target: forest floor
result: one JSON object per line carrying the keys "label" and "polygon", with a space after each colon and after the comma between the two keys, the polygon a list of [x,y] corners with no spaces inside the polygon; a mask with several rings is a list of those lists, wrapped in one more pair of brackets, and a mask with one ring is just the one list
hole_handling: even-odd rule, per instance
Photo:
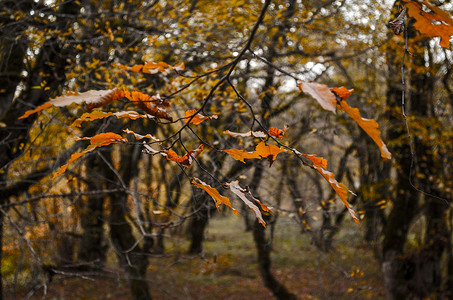
{"label": "forest floor", "polygon": [[[189,242],[173,233],[166,241],[166,254],[161,256],[151,255],[148,276],[150,289],[153,299],[215,300],[254,299],[274,299],[261,280],[256,263],[256,252],[251,232],[245,232],[242,219],[235,216],[221,217],[212,218],[206,237],[204,254],[200,256],[192,256],[185,254]],[[272,268],[274,276],[300,299],[385,299],[385,293],[379,265],[374,256],[372,247],[362,243],[360,227],[355,225],[346,226],[336,237],[332,251],[325,253],[319,251],[310,241],[308,234],[302,234],[297,224],[289,218],[280,217],[277,224],[273,241]],[[128,287],[121,271],[112,267],[108,272],[98,276],[87,275],[83,278],[79,276],[63,278],[57,275],[48,286],[45,299],[65,300],[70,299],[130,299]],[[43,295],[42,288],[29,299],[41,299]],[[15,299],[23,299],[25,291],[17,291]],[[5,299],[14,299],[5,292]]]}

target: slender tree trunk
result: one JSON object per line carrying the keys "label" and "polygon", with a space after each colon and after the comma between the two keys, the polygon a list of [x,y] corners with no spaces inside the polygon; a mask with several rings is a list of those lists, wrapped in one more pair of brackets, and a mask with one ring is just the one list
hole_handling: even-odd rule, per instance
{"label": "slender tree trunk", "polygon": [[[9,164],[23,153],[28,137],[29,131],[35,120],[35,116],[22,120],[17,120],[25,111],[48,100],[49,95],[56,94],[64,82],[65,78],[65,69],[68,60],[72,58],[73,47],[67,47],[66,43],[56,38],[49,38],[42,45],[36,58],[36,64],[28,72],[27,79],[23,79],[21,73],[25,68],[24,61],[28,45],[27,39],[23,36],[23,32],[29,27],[22,22],[17,22],[14,26],[9,27],[7,32],[0,31],[2,38],[0,49],[0,67],[0,85],[5,89],[5,93],[0,93],[0,120],[5,126],[0,126],[0,164],[1,180],[0,187],[5,187]],[[27,14],[36,5],[33,0],[21,1],[18,6],[17,1],[4,1],[3,5],[22,9],[22,13]],[[60,5],[59,12],[63,15],[77,14],[80,7],[76,2],[66,1]],[[55,29],[64,31],[66,26],[72,26],[63,18],[58,17],[55,23]],[[24,89],[16,101],[12,102],[17,89],[22,82]],[[8,203],[9,199],[3,195],[0,195],[0,206]],[[35,86],[40,86],[43,81],[46,81],[46,86],[41,89],[35,89]],[[3,245],[3,239],[0,239],[0,249]],[[2,290],[2,280],[0,280],[0,293]],[[1,17],[4,24],[8,23],[5,19]],[[2,262],[0,256],[0,267]],[[2,232],[4,227],[2,222]]]}
{"label": "slender tree trunk", "polygon": [[[86,263],[88,268],[99,268],[103,266],[105,262],[107,246],[104,243],[104,200],[105,196],[101,194],[93,196],[90,196],[83,205],[80,220],[83,233],[78,254],[78,258],[79,262]],[[100,166],[103,162],[95,155],[91,155],[86,159],[88,172],[90,174],[99,174]],[[89,190],[102,190],[104,185],[101,178],[88,178],[87,182],[88,184]]]}
{"label": "slender tree trunk", "polygon": [[[411,142],[407,136],[406,128],[401,115],[394,109],[401,106],[401,91],[395,82],[389,81],[389,88],[388,101],[390,108],[396,113],[389,119],[394,122],[389,132],[389,139],[400,141],[393,151],[398,165],[396,172],[396,196],[393,202],[393,207],[386,226],[383,247],[383,271],[389,299],[406,299],[443,298],[441,261],[446,245],[449,241],[446,218],[447,206],[438,198],[441,194],[432,183],[431,180],[443,172],[434,169],[436,165],[429,139],[432,128],[428,121],[424,126],[427,135],[413,134]],[[435,116],[432,107],[434,85],[434,75],[414,69],[409,72],[410,91],[406,96],[406,101],[411,115],[416,117],[421,122]],[[424,244],[419,249],[415,249],[411,252],[405,251],[405,245],[409,228],[418,213],[424,213],[426,224]],[[421,45],[411,50],[414,54],[410,58],[413,66],[433,66],[430,57],[430,49],[428,41],[419,41]],[[416,33],[412,27],[410,21],[408,29],[408,38],[415,37]],[[389,67],[395,64],[395,53],[389,53]],[[414,154],[412,155],[410,145],[412,141]]]}
{"label": "slender tree trunk", "polygon": [[127,273],[129,277],[129,287],[134,300],[147,300],[151,299],[146,278],[146,274],[148,263],[147,258],[133,236],[131,227],[129,223],[126,219],[126,211],[127,195],[118,193],[110,197],[110,209],[111,209],[109,222],[110,228],[110,237],[116,251],[121,266]]}
{"label": "slender tree trunk", "polygon": [[[291,294],[284,285],[279,282],[273,275],[271,271],[271,259],[270,255],[271,251],[271,245],[266,236],[265,228],[256,220],[253,227],[253,235],[257,253],[257,259],[259,271],[265,285],[273,294],[278,299],[284,300],[291,299],[296,299],[295,295]],[[263,162],[259,160],[256,164],[254,173],[249,187],[253,194],[257,197],[257,189],[263,176]],[[266,220],[267,223],[270,220]]]}
{"label": "slender tree trunk", "polygon": [[270,243],[268,243],[265,232],[265,228],[256,220],[253,227],[253,235],[257,251],[258,266],[260,274],[266,287],[270,290],[277,299],[286,300],[297,299],[295,295],[289,292],[284,285],[277,281],[271,272],[271,257],[270,259],[271,248]]}
{"label": "slender tree trunk", "polygon": [[[117,255],[120,266],[125,270],[128,276],[130,291],[134,300],[147,300],[151,299],[146,277],[148,264],[148,255],[152,243],[148,243],[145,237],[145,242],[141,245],[134,236],[130,223],[127,219],[128,212],[127,201],[128,195],[125,191],[120,193],[110,194],[110,214],[109,218],[110,236],[113,245]],[[119,173],[112,170],[113,166],[112,153],[105,157],[106,163],[104,171],[108,182],[112,184],[126,185],[125,188],[128,188],[132,178],[138,175],[138,163],[141,151],[141,146],[137,145],[130,151],[121,153],[121,165]]]}
{"label": "slender tree trunk", "polygon": [[[0,215],[0,267],[3,258],[3,252],[2,248],[3,242],[3,236],[4,226],[3,221],[4,223],[4,217],[2,213]],[[0,300],[3,300],[3,275],[0,268]]]}
{"label": "slender tree trunk", "polygon": [[208,198],[203,190],[198,189],[194,189],[192,197],[192,207],[193,211],[198,211],[191,219],[189,229],[189,233],[191,240],[189,250],[189,254],[200,254],[203,250],[204,233],[205,229],[208,224],[210,218],[216,211],[215,205],[212,205],[212,201],[209,196]]}

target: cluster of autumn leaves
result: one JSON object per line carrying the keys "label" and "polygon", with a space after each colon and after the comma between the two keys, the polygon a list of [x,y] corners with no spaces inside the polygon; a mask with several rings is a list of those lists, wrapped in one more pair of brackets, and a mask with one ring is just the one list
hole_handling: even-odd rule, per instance
{"label": "cluster of autumn leaves", "polygon": [[[66,106],[74,103],[83,104],[90,111],[86,112],[73,122],[72,126],[80,127],[83,122],[114,116],[118,118],[152,118],[163,119],[173,122],[173,118],[167,110],[171,105],[158,95],[151,96],[137,91],[129,91],[117,89],[97,91],[92,90],[82,93],[70,93],[56,98],[32,110],[27,111],[21,118],[25,118],[52,106],[59,107]],[[350,207],[347,201],[349,189],[341,183],[337,182],[333,173],[326,170],[327,166],[326,160],[314,154],[304,154],[277,141],[284,137],[289,127],[286,126],[282,129],[272,127],[265,131],[251,131],[243,133],[230,132],[226,130],[224,134],[239,138],[257,138],[261,140],[255,147],[253,151],[238,149],[227,149],[221,150],[234,159],[245,163],[245,160],[256,159],[267,159],[271,166],[281,152],[292,152],[300,158],[304,164],[318,171],[332,187],[349,210],[352,217],[358,222],[354,212]],[[376,143],[380,148],[382,157],[390,159],[391,155],[381,138],[378,124],[373,120],[363,119],[357,108],[352,108],[347,104],[346,100],[353,92],[343,87],[330,89],[325,85],[312,82],[303,82],[299,84],[299,89],[315,98],[324,109],[335,112],[337,108],[346,112]],[[184,155],[179,155],[172,149],[157,150],[150,146],[154,143],[161,143],[159,139],[149,134],[144,135],[136,133],[128,129],[124,129],[125,134],[132,134],[136,140],[146,139],[152,142],[144,142],[144,152],[153,155],[159,154],[165,156],[167,160],[175,162],[186,168],[190,167],[194,161],[204,150],[204,144],[193,150],[188,150]],[[112,132],[98,134],[92,137],[83,137],[76,140],[86,140],[90,143],[83,151],[72,154],[68,162],[64,165],[54,174],[53,178],[63,174],[71,163],[99,147],[105,146],[116,143],[125,143],[129,141],[120,135]],[[271,209],[254,197],[247,188],[240,187],[238,180],[223,184],[224,188],[229,190],[236,195],[254,212],[260,223],[265,227],[265,222],[262,217],[261,210],[270,212]],[[192,178],[191,183],[195,186],[204,190],[213,198],[217,207],[222,204],[232,208],[235,213],[238,213],[231,205],[230,200],[221,194],[214,188],[197,178]],[[142,110],[144,114],[135,111],[105,112],[98,110],[92,110],[109,104],[120,99],[126,99]],[[218,119],[218,115],[204,116],[196,108],[185,112],[183,120],[186,124],[199,125],[205,120]],[[268,140],[272,140],[279,145],[270,144]]]}
{"label": "cluster of autumn leaves", "polygon": [[[73,122],[72,126],[80,127],[82,123],[113,116],[120,118],[152,118],[163,119],[173,123],[173,119],[168,111],[170,104],[158,95],[151,96],[137,91],[129,91],[117,89],[98,91],[93,90],[82,93],[70,93],[56,98],[32,110],[27,111],[21,118],[26,118],[30,115],[51,107],[63,107],[74,103],[79,104],[85,104],[88,111]],[[334,174],[326,170],[328,164],[325,159],[314,154],[304,154],[295,149],[285,145],[279,141],[285,134],[288,128],[279,129],[273,127],[263,131],[251,131],[243,133],[235,133],[227,130],[223,133],[234,137],[262,139],[252,152],[240,149],[227,149],[221,150],[234,159],[243,162],[252,159],[267,159],[272,164],[280,153],[289,151],[296,155],[304,165],[308,166],[320,173],[335,191],[348,209],[355,222],[359,222],[354,212],[350,207],[347,201],[349,189],[344,185],[336,181]],[[391,154],[380,136],[379,125],[373,120],[363,118],[357,108],[350,107],[346,100],[354,92],[343,87],[330,88],[326,85],[313,82],[300,82],[299,89],[303,92],[310,95],[320,104],[323,109],[336,113],[337,109],[345,112],[369,135],[379,148],[383,158],[391,159]],[[415,28],[430,37],[441,37],[440,46],[447,48],[450,44],[450,38],[453,34],[453,21],[448,14],[424,1],[403,1],[407,9],[408,14],[416,20]],[[152,142],[143,142],[145,152],[152,155],[161,155],[185,168],[190,167],[194,161],[204,150],[204,144],[193,150],[187,150],[185,154],[179,155],[172,149],[156,150],[150,146],[154,143],[161,143],[159,139],[149,134],[142,135],[125,128],[124,133],[133,135],[136,140],[147,139]],[[54,174],[54,178],[64,173],[72,162],[99,147],[121,142],[126,143],[128,140],[120,135],[112,132],[98,134],[92,137],[82,137],[77,140],[86,140],[91,143],[81,152],[72,154],[68,162],[64,165]],[[254,197],[248,189],[240,186],[238,180],[222,184],[223,188],[228,189],[245,203],[255,214],[260,223],[265,226],[261,211],[269,212],[273,210]],[[128,71],[149,74],[161,73],[165,75],[173,71],[180,72],[184,70],[184,63],[172,66],[162,62],[149,62],[142,65],[136,65],[131,67],[123,66],[118,67]],[[191,184],[207,192],[213,199],[217,207],[222,204],[231,208],[235,214],[239,213],[232,207],[230,199],[220,194],[218,190],[197,178],[191,178]],[[126,99],[145,113],[135,111],[105,112],[93,109],[107,105],[119,99]],[[217,119],[217,115],[203,116],[197,108],[185,112],[184,118],[185,126],[189,124],[198,125],[206,120]],[[436,14],[424,12],[422,8],[423,4]],[[278,145],[269,144],[270,139]]]}

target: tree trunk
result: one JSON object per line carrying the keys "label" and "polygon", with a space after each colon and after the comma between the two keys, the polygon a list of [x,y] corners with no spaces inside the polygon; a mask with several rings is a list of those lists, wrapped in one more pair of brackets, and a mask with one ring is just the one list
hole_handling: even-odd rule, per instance
{"label": "tree trunk", "polygon": [[[271,271],[271,259],[270,255],[271,251],[271,244],[266,237],[265,228],[256,219],[253,228],[253,235],[257,253],[257,259],[259,271],[265,285],[273,294],[278,299],[296,299],[295,295],[290,293],[283,284],[276,280]],[[250,190],[255,197],[257,197],[257,189],[263,176],[263,162],[259,160],[256,164],[253,176],[249,186]],[[270,220],[265,219],[266,223]],[[262,218],[266,218],[265,214]]]}
{"label": "tree trunk", "polygon": [[[2,248],[3,242],[3,237],[4,225],[3,227],[4,218],[3,213],[0,213],[0,266],[3,258],[3,252]],[[0,267],[0,269],[0,300],[3,300],[3,275],[1,269]]]}
{"label": "tree trunk", "polygon": [[[125,270],[128,276],[130,291],[134,300],[146,300],[151,299],[146,277],[148,263],[148,259],[147,255],[149,252],[151,244],[146,241],[141,246],[133,235],[132,227],[126,217],[128,214],[127,201],[128,195],[125,191],[113,194],[110,194],[110,215],[109,219],[110,235],[111,240],[117,255],[120,266]],[[141,151],[141,145],[136,145],[133,149],[127,152],[122,151],[121,158],[120,172],[113,172],[112,153],[109,152],[105,159],[106,165],[104,168],[108,184],[115,184],[111,188],[125,184],[127,189],[132,178],[138,175],[138,163]]]}
{"label": "tree trunk", "polygon": [[110,237],[117,254],[120,265],[128,274],[129,285],[130,291],[134,300],[147,300],[151,299],[148,285],[146,279],[146,274],[148,263],[147,258],[133,236],[131,227],[126,218],[126,209],[127,195],[118,193],[111,196],[110,201],[110,207],[111,211],[109,220],[110,230]]}
{"label": "tree trunk", "polygon": [[[448,241],[448,234],[446,218],[446,205],[438,198],[441,194],[432,183],[432,178],[439,176],[439,171],[434,169],[436,164],[429,140],[431,130],[429,122],[424,127],[427,136],[413,135],[413,147],[415,154],[411,154],[410,141],[400,112],[396,110],[401,104],[401,92],[396,83],[389,80],[388,104],[395,114],[389,118],[393,123],[389,133],[389,138],[400,142],[394,148],[395,159],[398,165],[396,171],[396,195],[384,234],[383,251],[383,271],[389,299],[406,299],[443,298],[441,260]],[[430,106],[433,100],[434,76],[426,72],[422,73],[414,68],[409,74],[410,92],[406,99],[410,109],[410,114],[420,122],[434,116]],[[404,250],[410,225],[419,213],[424,213],[426,221],[425,238],[424,244],[418,249],[414,249],[410,252]],[[412,65],[425,67],[431,64],[429,43],[425,41],[420,41],[422,45],[413,49]],[[389,55],[389,68],[395,65],[395,53]],[[415,37],[414,29],[409,24],[408,33],[409,37]]]}
{"label": "tree trunk", "polygon": [[273,294],[277,299],[286,300],[297,299],[295,295],[289,292],[284,285],[277,281],[271,272],[271,260],[270,256],[271,248],[266,237],[265,228],[256,220],[254,223],[253,231],[253,235],[257,251],[257,255],[258,265],[259,271],[265,285]]}
{"label": "tree trunk", "polygon": [[[41,104],[48,100],[49,95],[56,95],[65,79],[65,69],[68,59],[72,58],[73,47],[67,47],[66,43],[56,38],[49,38],[42,45],[36,58],[36,63],[32,69],[27,69],[28,74],[27,79],[23,79],[21,73],[25,68],[25,58],[28,45],[28,41],[23,32],[28,28],[28,24],[8,18],[6,21],[2,15],[0,20],[4,25],[12,21],[16,23],[12,26],[2,26],[8,29],[7,33],[0,29],[2,39],[0,47],[0,86],[5,89],[5,93],[0,93],[0,120],[5,126],[0,126],[0,158],[1,188],[6,187],[6,180],[8,172],[9,164],[23,153],[30,129],[37,117],[33,116],[26,119],[17,120],[25,111]],[[19,3],[15,1],[6,1],[2,2],[3,7],[10,6],[21,11],[26,15],[37,4],[33,1],[27,0]],[[80,7],[76,2],[68,1],[59,6],[59,11],[62,15],[77,14]],[[55,23],[55,29],[64,31],[66,26],[71,26],[62,18],[58,17]],[[17,87],[23,83],[23,91],[17,99],[13,102]],[[7,204],[10,198],[0,194],[0,206]],[[35,86],[41,86],[42,81],[46,81],[46,86],[41,89],[36,89]],[[2,290],[2,279],[0,276],[0,293]],[[3,240],[0,238],[0,249],[3,245]],[[5,230],[3,224],[1,230]],[[2,257],[0,255],[0,267]]]}
{"label": "tree trunk", "polygon": [[214,205],[212,205],[212,200],[206,194],[203,190],[197,189],[193,189],[192,202],[192,207],[193,211],[198,211],[191,219],[189,229],[189,233],[191,241],[188,253],[191,254],[199,254],[203,251],[204,231],[209,222],[210,217],[217,211]]}
{"label": "tree trunk", "polygon": [[[105,262],[107,248],[104,242],[104,208],[103,210],[105,196],[101,194],[89,196],[82,208],[82,213],[80,217],[81,226],[83,230],[83,233],[78,254],[78,258],[79,262],[86,263],[88,268],[99,268],[103,266]],[[100,160],[98,156],[94,155],[89,155],[86,160],[88,174],[98,175],[101,168],[100,165],[105,163]],[[89,190],[102,190],[104,186],[101,176],[96,176],[99,178],[87,178],[87,182]]]}

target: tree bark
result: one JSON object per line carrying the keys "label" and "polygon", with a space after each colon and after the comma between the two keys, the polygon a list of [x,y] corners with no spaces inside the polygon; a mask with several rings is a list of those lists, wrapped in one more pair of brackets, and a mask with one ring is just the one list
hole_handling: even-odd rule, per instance
{"label": "tree bark", "polygon": [[[140,245],[135,237],[134,237],[130,223],[126,217],[128,214],[127,201],[128,195],[125,191],[110,195],[110,214],[109,218],[110,236],[113,245],[117,255],[120,266],[125,270],[128,276],[130,290],[134,300],[150,300],[151,296],[147,282],[146,276],[148,264],[148,258],[149,248],[151,244],[146,242]],[[126,189],[132,178],[138,175],[138,162],[141,151],[141,145],[136,145],[130,152],[122,152],[121,159],[121,165],[119,173],[112,170],[113,166],[112,153],[110,152],[106,159],[105,173],[108,183],[122,186],[124,183]]]}
{"label": "tree bark", "polygon": [[[106,257],[106,252],[107,248],[104,242],[104,202],[105,196],[101,194],[88,197],[82,208],[82,213],[80,217],[80,223],[83,230],[83,233],[78,254],[78,260],[83,263],[85,267],[98,269],[104,265]],[[86,162],[89,173],[87,174],[100,175],[101,164],[104,164],[97,155],[92,155],[87,157]],[[87,182],[89,190],[102,190],[104,186],[102,178],[87,178]]]}
{"label": "tree bark", "polygon": [[193,211],[198,211],[191,219],[189,229],[189,233],[191,241],[188,253],[191,254],[199,254],[203,252],[204,231],[208,223],[210,218],[216,211],[215,205],[212,205],[212,201],[209,196],[206,196],[206,194],[203,190],[197,189],[193,189],[192,201],[192,207]]}
{"label": "tree bark", "polygon": [[[427,142],[427,137],[414,134],[410,140],[400,113],[396,110],[401,104],[401,91],[394,81],[389,80],[388,104],[395,113],[389,118],[393,123],[388,135],[390,139],[399,141],[393,150],[398,165],[396,171],[396,194],[384,233],[383,250],[383,262],[382,266],[389,299],[410,299],[441,298],[445,297],[442,288],[443,281],[441,267],[441,259],[449,239],[446,218],[447,206],[438,198],[442,194],[433,186],[432,179],[439,175],[434,168],[436,164],[431,147]],[[409,74],[410,92],[406,97],[406,101],[409,105],[411,115],[416,117],[419,122],[435,116],[429,114],[434,111],[430,106],[433,99],[434,75],[414,69]],[[416,216],[423,212],[426,220],[425,241],[421,247],[410,252],[405,250],[405,246],[409,229]],[[432,66],[431,60],[425,58],[430,56],[430,50],[428,41],[421,41],[422,45],[417,48],[412,60],[414,66]],[[389,68],[395,65],[395,53],[389,53]],[[415,32],[409,22],[408,33],[409,38],[415,37]],[[431,129],[429,124],[424,126],[429,137]],[[410,142],[413,143],[414,154],[411,153]]]}
{"label": "tree bark", "polygon": [[[28,25],[22,22],[16,22],[15,26],[8,26],[8,32],[0,31],[2,37],[0,59],[0,85],[5,89],[5,93],[0,93],[0,120],[5,126],[0,126],[0,167],[1,177],[0,189],[5,188],[9,164],[23,153],[30,129],[37,117],[33,116],[22,120],[17,120],[25,111],[41,104],[48,100],[49,95],[56,94],[65,80],[65,68],[68,60],[73,54],[73,49],[57,38],[48,38],[41,47],[33,69],[28,70],[28,76],[25,81],[20,75],[25,68],[24,60],[29,42],[23,35]],[[4,1],[2,9],[11,4],[12,9],[19,9],[26,14],[37,4],[32,1],[26,0],[19,3],[15,1]],[[68,1],[61,4],[59,11],[62,15],[77,14],[80,7],[76,2]],[[63,31],[68,24],[64,18],[58,17],[55,23],[55,29]],[[23,91],[13,103],[13,101],[17,88],[22,82],[24,86]],[[0,195],[0,206],[7,204],[10,198],[4,195]],[[35,89],[34,86],[41,86],[42,81],[46,81],[46,88]],[[3,279],[0,271],[0,292]],[[0,239],[0,249],[4,240]],[[1,16],[3,25],[5,20]]]}
{"label": "tree bark", "polygon": [[[291,299],[296,299],[295,295],[289,292],[284,285],[279,282],[273,275],[271,271],[271,259],[270,255],[271,251],[271,244],[266,237],[265,228],[256,220],[253,227],[253,236],[257,252],[257,261],[260,274],[265,285],[273,294],[278,299],[284,300]],[[263,165],[262,161],[256,162],[254,173],[249,187],[256,198],[257,195],[257,189],[263,176]],[[270,221],[264,216],[266,222]]]}

